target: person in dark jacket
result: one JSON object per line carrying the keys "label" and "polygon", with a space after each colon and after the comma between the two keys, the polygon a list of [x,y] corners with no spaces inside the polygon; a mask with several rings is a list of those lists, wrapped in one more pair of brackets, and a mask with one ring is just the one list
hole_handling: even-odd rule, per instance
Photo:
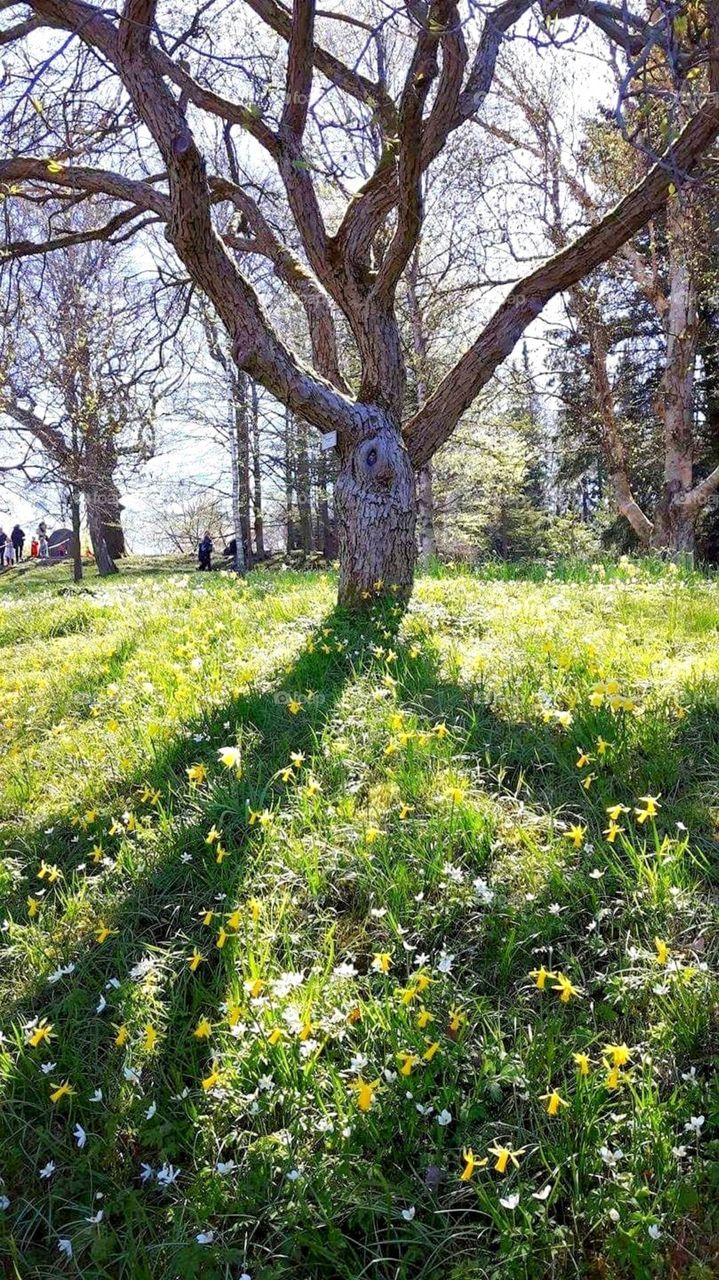
{"label": "person in dark jacket", "polygon": [[23,550],[25,538],[25,533],[17,523],[13,529],[11,535],[11,541],[15,551],[15,558],[17,562],[21,561],[23,557]]}
{"label": "person in dark jacket", "polygon": [[199,562],[199,570],[211,570],[211,556],[213,549],[213,543],[211,539],[209,531],[205,531],[204,538],[200,541],[198,550]]}
{"label": "person in dark jacket", "polygon": [[0,527],[0,567],[4,567],[5,559],[5,550],[8,539],[7,535],[3,528]]}

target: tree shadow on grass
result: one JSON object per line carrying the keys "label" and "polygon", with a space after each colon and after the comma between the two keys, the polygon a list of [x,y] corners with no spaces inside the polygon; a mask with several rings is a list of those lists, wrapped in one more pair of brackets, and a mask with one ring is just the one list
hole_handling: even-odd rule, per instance
{"label": "tree shadow on grass", "polygon": [[[199,1109],[176,1099],[212,1069],[214,1044],[192,1040],[192,1028],[207,1009],[214,1010],[233,993],[242,1001],[241,941],[217,949],[215,928],[204,932],[196,915],[199,907],[215,908],[220,894],[231,908],[254,893],[248,874],[254,866],[262,826],[249,824],[248,809],[282,811],[287,790],[275,777],[294,751],[315,752],[348,682],[373,661],[372,644],[388,644],[399,619],[397,612],[371,630],[335,611],[316,629],[311,652],[304,651],[269,689],[239,697],[187,727],[187,735],[170,743],[132,785],[173,782],[178,805],[146,867],[108,911],[105,922],[117,931],[101,946],[89,941],[73,954],[78,965],[65,994],[43,988],[32,993],[32,1013],[83,1028],[81,1045],[58,1044],[56,1078],[78,1078],[86,1061],[97,1061],[107,1098],[122,1092],[122,1106],[105,1116],[102,1140],[91,1144],[86,1157],[72,1151],[79,1189],[83,1170],[94,1188],[107,1194],[107,1226],[119,1234],[136,1213],[139,1163],[170,1160],[183,1168],[198,1142]],[[557,754],[557,737],[543,726],[504,721],[474,687],[464,688],[442,677],[437,657],[429,649],[415,663],[399,663],[397,695],[427,727],[446,719],[461,746],[461,765],[504,794],[522,792],[526,803],[548,812],[577,813],[580,802],[572,742]],[[546,907],[558,885],[585,893],[581,908],[588,920],[601,901],[601,891],[588,878],[589,861],[579,855],[558,869],[531,903],[516,908],[513,925],[519,940],[503,970],[486,963],[478,980],[487,992],[505,990],[536,959],[530,943],[562,949],[570,925],[566,916],[547,925]],[[46,1131],[28,1135],[27,1116],[37,1111],[37,1077],[26,1056],[10,1088],[9,1150],[19,1149],[8,1170],[10,1191],[19,1198],[23,1178],[49,1158],[67,1158],[71,1145],[67,1134],[76,1121],[96,1133],[98,1112],[83,1098],[72,1099],[69,1110]],[[132,1009],[133,983],[123,977],[143,956],[154,962],[158,985],[157,1020],[161,1035],[155,1052],[135,1059],[147,1092],[133,1102],[122,1072],[128,1056],[116,1048],[106,1020],[120,1007]],[[216,753],[236,727],[247,748],[242,778],[229,774],[208,788],[186,791],[185,769],[201,760],[216,770]],[[447,856],[477,862],[477,828],[456,822]],[[288,1245],[296,1268],[321,1274],[317,1245],[300,1234]],[[454,919],[444,917],[436,942],[452,946],[452,928],[461,947],[464,921],[459,911]],[[41,1218],[26,1225],[26,1248],[44,1251],[48,1227]],[[221,828],[229,857],[218,865],[205,837],[211,824]],[[364,1256],[360,1219],[347,1227],[346,1255]],[[95,1015],[95,1002],[109,980],[122,974],[121,988],[107,991],[108,1014]],[[606,795],[599,787],[592,800],[592,819],[600,839]],[[254,1190],[246,1188],[238,1195],[237,1212],[240,1218],[255,1206]],[[194,943],[207,956],[195,978],[186,963]],[[161,1192],[152,1189],[145,1203],[162,1214]],[[138,1256],[129,1273],[139,1279],[150,1272]],[[157,1103],[157,1119],[144,1123],[142,1111],[152,1101]],[[400,865],[406,836],[397,834],[396,852],[388,854]],[[156,959],[170,944],[173,972]],[[396,1243],[388,1268],[401,1265],[402,1249]],[[571,919],[571,936],[581,953],[576,914]],[[482,841],[481,859],[492,857],[491,841]],[[286,1119],[280,1106],[272,1122],[280,1129]],[[616,794],[623,780],[612,779],[612,800],[629,793]],[[302,711],[292,716],[289,701],[303,701]],[[256,1244],[262,1245],[262,1225],[252,1227]],[[138,1127],[142,1133],[141,1149],[133,1135]]]}

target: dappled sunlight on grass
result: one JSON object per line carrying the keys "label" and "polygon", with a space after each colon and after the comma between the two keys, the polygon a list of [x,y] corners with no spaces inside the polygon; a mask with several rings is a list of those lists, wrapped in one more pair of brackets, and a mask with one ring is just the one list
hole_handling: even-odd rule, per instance
{"label": "dappled sunlight on grass", "polygon": [[[608,1274],[654,1275],[678,1244],[708,1276],[715,1247],[714,1191],[718,1174],[716,817],[719,734],[716,658],[719,596],[712,582],[647,566],[520,582],[455,573],[421,579],[410,609],[379,603],[359,625],[334,607],[331,575],[137,575],[75,595],[4,589],[0,636],[17,658],[0,685],[0,723],[13,768],[3,776],[1,1136],[0,1239],[23,1276],[53,1274],[75,1264],[84,1275],[131,1278],[189,1274],[294,1277],[536,1275],[596,1267]],[[59,1239],[72,1241],[72,1264],[59,1254]]]}

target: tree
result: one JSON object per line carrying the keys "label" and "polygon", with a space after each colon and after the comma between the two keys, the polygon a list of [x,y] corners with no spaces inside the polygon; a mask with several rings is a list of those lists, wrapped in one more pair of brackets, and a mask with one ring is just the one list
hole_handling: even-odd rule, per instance
{"label": "tree", "polygon": [[77,244],[24,274],[15,295],[15,308],[4,332],[0,354],[0,414],[4,415],[6,431],[32,442],[39,457],[34,480],[50,481],[66,491],[76,535],[82,498],[95,558],[101,575],[115,572],[115,560],[125,554],[118,472],[139,466],[152,455],[155,445],[155,408],[162,386],[147,338],[147,298],[120,272],[118,262],[106,243]]}
{"label": "tree", "polygon": [[[387,19],[369,5],[356,15],[317,14],[314,0],[245,0],[244,52],[271,32],[286,45],[283,100],[277,111],[234,50],[231,20],[206,6],[184,21],[181,7],[173,11],[172,30],[159,26],[155,0],[126,0],[117,20],[86,0],[27,0],[0,38],[14,53],[13,69],[33,65],[29,41],[39,28],[60,33],[43,66],[33,73],[33,106],[22,88],[5,121],[22,143],[22,154],[0,161],[0,177],[13,201],[58,196],[62,206],[103,196],[117,201],[118,212],[95,227],[95,236],[111,239],[158,220],[196,287],[211,300],[227,332],[235,361],[293,412],[322,432],[336,431],[340,465],[335,490],[340,542],[340,600],[357,605],[382,584],[404,597],[411,591],[415,558],[416,472],[429,462],[528,326],[556,294],[571,287],[612,255],[664,205],[670,190],[683,185],[719,130],[718,0],[708,0],[687,25],[673,7],[633,11],[595,0],[546,0],[536,20],[528,0],[506,0],[486,10],[480,28],[476,7],[447,0],[410,0],[392,19],[398,52],[390,68],[376,56],[376,33]],[[404,420],[406,371],[396,312],[396,292],[422,232],[422,176],[463,127],[478,119],[493,83],[499,50],[506,34],[527,26],[535,42],[571,44],[564,22],[580,19],[600,31],[627,63],[627,86],[662,60],[691,69],[697,109],[677,135],[674,127],[683,103],[669,113],[662,152],[644,177],[612,210],[513,287],[476,338],[420,408]],[[273,327],[236,253],[261,253],[305,308],[312,342],[313,367],[300,360]],[[289,243],[273,228],[261,183],[235,165],[231,131],[240,127],[277,173],[300,248]],[[328,169],[334,196],[342,189],[342,133],[358,130],[378,141],[376,165],[359,190],[349,183],[344,207],[330,232],[319,188]],[[338,366],[335,311],[340,310],[356,344],[359,380],[351,387]],[[54,221],[41,245],[9,239],[10,260],[64,246],[81,234]],[[216,219],[229,209],[242,228],[232,251]],[[91,119],[90,84],[101,66],[104,91]],[[344,45],[358,52],[343,60],[330,48],[339,22]],[[334,157],[324,138],[327,130],[340,134]],[[236,92],[247,85],[252,91],[248,106]],[[133,142],[128,132],[138,121],[143,127]],[[222,140],[228,163],[218,167]]]}

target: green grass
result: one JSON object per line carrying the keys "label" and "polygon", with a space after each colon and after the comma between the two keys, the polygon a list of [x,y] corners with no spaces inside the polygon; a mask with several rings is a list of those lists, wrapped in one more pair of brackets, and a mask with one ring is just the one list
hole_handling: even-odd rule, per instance
{"label": "green grass", "polygon": [[[70,586],[66,566],[0,578],[0,753],[0,1197],[0,1254],[7,1276],[167,1280],[189,1276],[356,1280],[715,1275],[719,1253],[719,1092],[718,1075],[719,590],[713,580],[653,564],[437,570],[420,580],[408,611],[380,603],[361,625],[335,609],[332,574],[198,575],[168,563],[129,565],[120,579]],[[501,1174],[488,1147],[523,1151]],[[566,1003],[553,976],[537,988],[542,967],[571,981]],[[659,796],[657,816],[638,821],[644,795]],[[614,1080],[607,1045],[629,1048]],[[220,751],[239,747],[241,769],[222,765]],[[611,843],[607,807],[624,805]],[[363,1112],[358,1080],[377,1087]],[[53,1036],[29,1044],[44,1019]],[[581,1076],[574,1054],[587,1054],[590,1073]],[[180,1170],[168,1186],[156,1174]],[[551,1116],[546,1094],[562,1098]]]}

